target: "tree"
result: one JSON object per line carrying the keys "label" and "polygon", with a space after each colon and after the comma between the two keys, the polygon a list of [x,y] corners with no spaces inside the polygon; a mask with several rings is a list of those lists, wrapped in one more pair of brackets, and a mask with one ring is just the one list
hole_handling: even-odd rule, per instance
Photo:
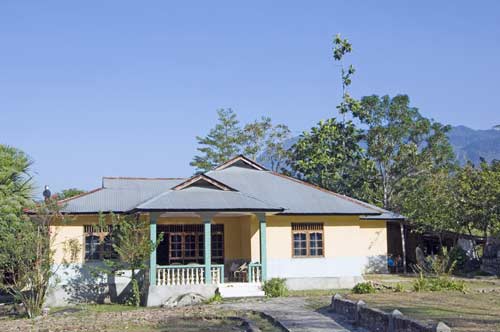
{"label": "tree", "polygon": [[356,70],[351,64],[346,70],[343,65],[343,57],[352,51],[352,46],[347,39],[343,39],[337,34],[333,42],[333,59],[340,63],[342,84],[342,101],[337,107],[338,111],[342,117],[342,123],[333,118],[319,122],[317,126],[312,128],[310,132],[304,132],[296,143],[291,147],[289,165],[293,174],[307,181],[336,192],[362,199],[366,197],[370,186],[367,175],[373,172],[373,164],[366,156],[360,144],[364,134],[356,127],[352,121],[346,121],[345,116],[349,113],[355,116],[361,116],[359,102],[350,96],[347,90],[352,82],[352,76]]}
{"label": "tree", "polygon": [[267,139],[265,143],[265,150],[260,156],[262,162],[266,162],[270,164],[270,169],[277,172],[282,171],[290,155],[289,149],[285,145],[290,138],[291,134],[290,128],[283,124],[279,124],[274,127],[272,127],[268,135]]}
{"label": "tree", "polygon": [[336,61],[340,64],[341,70],[342,92],[342,98],[341,102],[337,107],[339,114],[341,114],[344,122],[347,113],[359,118],[364,118],[363,110],[360,106],[360,102],[349,94],[348,88],[352,83],[352,77],[356,71],[352,64],[346,69],[343,63],[343,59],[347,54],[352,52],[352,44],[346,39],[341,38],[340,34],[337,34],[333,41],[334,46],[333,49],[333,55],[334,61]]}
{"label": "tree", "polygon": [[292,147],[289,165],[294,175],[306,181],[320,186],[327,189],[347,195],[358,197],[363,197],[363,186],[367,183],[363,177],[374,166],[366,157],[363,150],[359,144],[363,136],[360,130],[356,128],[351,121],[339,123],[336,119],[332,118],[325,121],[320,121],[316,127],[311,128],[310,132],[304,132]]}
{"label": "tree", "polygon": [[363,115],[361,119],[368,127],[366,136],[368,157],[374,161],[377,173],[374,180],[375,188],[371,201],[387,209],[405,213],[405,209],[402,203],[402,198],[411,192],[419,182],[419,177],[427,177],[436,172],[443,169],[451,170],[454,165],[454,155],[446,134],[451,128],[423,117],[415,107],[411,107],[409,98],[405,95],[398,95],[393,98],[386,96],[381,97],[375,95],[361,98],[361,106]]}
{"label": "tree", "polygon": [[404,206],[405,214],[412,222],[412,226],[418,231],[423,232],[433,232],[441,238],[442,232],[445,231],[462,232],[462,227],[458,221],[459,202],[455,194],[455,178],[454,174],[446,169],[442,169],[425,176],[421,176],[416,179],[412,190],[407,190],[402,198],[401,206]]}
{"label": "tree", "polygon": [[33,189],[30,172],[30,167],[32,166],[32,162],[28,156],[23,152],[15,148],[0,144],[0,224],[17,222],[25,219],[25,215],[22,210],[29,204],[32,194]]}
{"label": "tree", "polygon": [[495,160],[488,164],[485,160],[481,160],[480,167],[475,167],[470,161],[458,171],[456,177],[456,194],[459,203],[457,207],[457,217],[463,227],[471,234],[476,233],[486,237],[492,235],[500,235],[500,161]]}
{"label": "tree", "polygon": [[[140,215],[118,215],[111,213],[111,224],[113,225],[112,240],[112,247],[119,256],[119,260],[106,260],[105,263],[110,268],[112,273],[127,269],[131,270],[131,285],[132,291],[127,302],[130,305],[139,306],[141,301],[141,293],[144,294],[144,281],[141,284],[136,272],[141,271],[145,271],[148,266],[150,254],[155,251],[157,246],[162,241],[163,233],[158,237],[155,245],[149,236],[149,222],[145,219],[140,217]],[[107,226],[104,214],[99,214],[99,227],[106,228]]]}
{"label": "tree", "polygon": [[65,217],[60,214],[61,207],[54,199],[48,199],[43,202],[32,204],[29,217],[24,216],[23,220],[2,224],[0,234],[0,269],[4,274],[5,278],[0,278],[0,288],[10,294],[18,301],[22,303],[28,317],[34,317],[40,314],[52,279],[55,273],[53,266],[53,256],[54,252],[52,248],[54,237],[51,227],[56,221],[64,222]]}
{"label": "tree", "polygon": [[230,109],[222,109],[217,111],[218,115],[218,122],[215,127],[210,130],[209,134],[205,137],[197,137],[198,143],[203,146],[197,149],[204,154],[195,156],[190,165],[196,167],[198,172],[207,171],[239,154],[244,154],[248,157],[254,160],[263,155],[266,151],[273,151],[279,153],[272,159],[274,165],[281,166],[285,157],[285,153],[284,142],[289,138],[290,132],[287,126],[283,124],[273,125],[270,117],[263,117],[245,125],[241,128],[235,112]]}
{"label": "tree", "polygon": [[[32,184],[30,170],[32,162],[28,156],[20,150],[0,144],[0,289],[12,295],[18,301],[22,303],[29,318],[39,315],[45,300],[50,281],[54,275],[52,242],[55,234],[51,232],[51,226],[56,220],[64,222],[65,218],[60,213],[62,207],[55,200],[51,199],[36,203],[32,199]],[[30,211],[29,215],[26,211]]]}
{"label": "tree", "polygon": [[58,200],[62,200],[70,198],[81,194],[85,193],[85,191],[80,189],[74,188],[68,188],[70,189],[65,189],[58,193],[56,193],[56,196]]}
{"label": "tree", "polygon": [[228,108],[229,109],[221,109],[217,110],[218,118],[218,122],[215,127],[211,129],[206,137],[196,136],[198,143],[201,147],[196,148],[203,155],[196,155],[190,165],[196,167],[197,171],[207,171],[237,155],[241,150],[241,145],[244,139],[236,114],[232,109]]}
{"label": "tree", "polygon": [[267,136],[272,128],[271,118],[267,117],[262,117],[260,121],[256,120],[253,122],[245,125],[243,129],[242,136],[243,134],[242,141],[243,154],[253,160],[256,160],[258,156],[262,153],[265,148]]}

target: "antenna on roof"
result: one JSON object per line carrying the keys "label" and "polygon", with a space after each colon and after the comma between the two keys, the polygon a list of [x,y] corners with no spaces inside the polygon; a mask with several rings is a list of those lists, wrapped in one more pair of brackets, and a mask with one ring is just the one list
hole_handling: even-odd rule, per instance
{"label": "antenna on roof", "polygon": [[51,196],[51,190],[50,192],[49,186],[45,185],[43,193],[44,198],[47,202],[48,198],[49,200]]}

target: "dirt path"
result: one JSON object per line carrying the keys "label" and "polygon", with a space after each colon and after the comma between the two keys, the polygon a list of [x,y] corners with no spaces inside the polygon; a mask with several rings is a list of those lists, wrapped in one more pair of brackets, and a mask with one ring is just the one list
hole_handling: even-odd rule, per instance
{"label": "dirt path", "polygon": [[252,299],[254,300],[247,299],[238,302],[221,304],[220,307],[225,309],[240,310],[249,310],[261,312],[271,317],[282,325],[286,329],[291,332],[327,332],[364,332],[364,330],[350,326],[347,323],[328,313],[319,311],[312,308],[305,298],[301,297],[289,297],[287,298],[281,298],[261,300]]}

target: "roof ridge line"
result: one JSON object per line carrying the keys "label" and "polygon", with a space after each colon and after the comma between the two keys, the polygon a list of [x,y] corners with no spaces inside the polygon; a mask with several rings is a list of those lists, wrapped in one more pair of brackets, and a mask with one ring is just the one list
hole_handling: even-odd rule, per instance
{"label": "roof ridge line", "polygon": [[105,189],[102,187],[94,189],[93,189],[89,191],[76,195],[71,197],[60,200],[57,201],[57,204],[64,203],[65,203],[68,201],[82,197],[96,192]]}
{"label": "roof ridge line", "polygon": [[130,211],[132,211],[136,209],[141,205],[148,203],[149,203],[154,200],[159,198],[173,191],[171,188],[167,190],[145,200],[141,202],[140,202],[133,207]]}
{"label": "roof ridge line", "polygon": [[268,171],[272,174],[301,184],[306,185],[313,188],[346,200],[362,206],[369,209],[373,210],[382,214],[384,212],[370,206],[365,203],[361,201],[348,196],[337,193],[326,189],[308,182],[289,176],[273,171]]}
{"label": "roof ridge line", "polygon": [[127,177],[117,176],[119,177],[109,176],[103,176],[102,179],[113,179],[118,180],[116,179],[133,180],[184,180],[189,178],[171,177]]}
{"label": "roof ridge line", "polygon": [[[274,205],[274,203],[269,202],[253,196],[253,195],[239,191],[235,191],[238,193],[245,196],[253,199],[265,204]],[[279,207],[284,211],[287,209],[281,206]]]}

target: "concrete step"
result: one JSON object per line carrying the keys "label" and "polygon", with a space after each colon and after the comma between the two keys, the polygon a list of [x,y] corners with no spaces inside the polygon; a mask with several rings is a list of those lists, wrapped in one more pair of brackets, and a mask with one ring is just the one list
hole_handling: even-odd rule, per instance
{"label": "concrete step", "polygon": [[225,283],[219,285],[219,291],[222,297],[225,298],[250,297],[261,297],[265,296],[264,290],[262,291],[260,283]]}

